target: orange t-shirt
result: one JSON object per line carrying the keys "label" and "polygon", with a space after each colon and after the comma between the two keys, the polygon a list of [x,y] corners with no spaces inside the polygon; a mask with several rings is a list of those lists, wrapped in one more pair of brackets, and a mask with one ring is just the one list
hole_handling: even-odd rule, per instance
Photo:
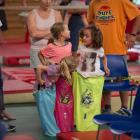
{"label": "orange t-shirt", "polygon": [[100,28],[101,31],[103,35],[103,47],[106,55],[107,54],[117,54],[122,55],[126,54],[127,50],[127,47],[125,41],[125,31],[127,23],[127,19],[132,20],[139,15],[140,15],[140,11],[139,10],[133,3],[128,0],[117,0],[103,1],[99,2],[99,0],[92,0],[90,3],[88,11],[87,18],[88,22],[92,22],[94,18],[97,27]]}
{"label": "orange t-shirt", "polygon": [[58,63],[62,60],[61,59],[67,56],[71,56],[72,55],[71,50],[72,44],[69,42],[67,45],[63,46],[57,46],[51,43],[49,44],[45,47],[41,49],[41,51],[44,57],[48,58],[56,62],[57,63]]}

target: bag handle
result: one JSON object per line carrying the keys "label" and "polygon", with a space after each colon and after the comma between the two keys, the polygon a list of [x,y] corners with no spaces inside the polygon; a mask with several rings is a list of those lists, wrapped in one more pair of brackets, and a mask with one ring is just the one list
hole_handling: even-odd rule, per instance
{"label": "bag handle", "polygon": [[[38,92],[40,89],[40,84],[38,84]],[[43,88],[45,89],[45,84],[43,84]]]}

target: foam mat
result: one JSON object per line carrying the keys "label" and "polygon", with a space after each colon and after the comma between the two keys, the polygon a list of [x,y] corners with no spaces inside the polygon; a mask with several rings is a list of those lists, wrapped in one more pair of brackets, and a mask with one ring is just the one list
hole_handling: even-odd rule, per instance
{"label": "foam mat", "polygon": [[[57,138],[59,138],[61,140],[96,140],[97,131],[87,131],[85,132],[78,132],[62,133],[57,133]],[[113,133],[110,132],[110,130],[100,130],[99,136],[98,140],[112,140],[113,138]],[[125,135],[121,135],[120,138],[120,140],[131,140],[131,137]],[[115,138],[118,139],[118,138],[119,137]]]}
{"label": "foam mat", "polygon": [[6,136],[2,139],[5,140],[38,140],[28,135],[13,135],[11,136]]}
{"label": "foam mat", "polygon": [[33,94],[33,84],[26,83],[26,82],[18,80],[5,80],[4,83],[3,87],[4,95],[4,102],[5,104],[12,103],[26,103],[35,102],[34,98],[32,94]]}
{"label": "foam mat", "polygon": [[18,39],[12,39],[5,42],[7,43],[1,44],[0,51],[0,63],[8,66],[21,65],[29,65],[30,63],[30,43],[25,43],[21,41],[23,40],[16,38]]}

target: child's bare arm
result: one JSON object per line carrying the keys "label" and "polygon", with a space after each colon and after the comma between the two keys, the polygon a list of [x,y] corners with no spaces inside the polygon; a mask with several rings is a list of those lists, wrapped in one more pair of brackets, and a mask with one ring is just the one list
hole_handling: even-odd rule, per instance
{"label": "child's bare arm", "polygon": [[37,73],[37,79],[40,85],[42,85],[46,82],[41,79],[41,72],[43,71],[47,71],[47,66],[39,65],[36,67]]}
{"label": "child's bare arm", "polygon": [[38,54],[38,56],[41,62],[44,66],[47,66],[46,62],[44,58],[44,56],[43,56],[41,51],[39,51]]}
{"label": "child's bare arm", "polygon": [[110,71],[107,66],[107,59],[105,55],[105,53],[102,58],[102,62],[104,67],[105,73],[106,71],[106,76],[109,76],[110,72]]}
{"label": "child's bare arm", "polygon": [[56,62],[50,59],[48,59],[47,62],[47,66],[55,63]]}
{"label": "child's bare arm", "polygon": [[78,67],[79,62],[79,58],[80,54],[77,54],[75,59],[77,64]]}

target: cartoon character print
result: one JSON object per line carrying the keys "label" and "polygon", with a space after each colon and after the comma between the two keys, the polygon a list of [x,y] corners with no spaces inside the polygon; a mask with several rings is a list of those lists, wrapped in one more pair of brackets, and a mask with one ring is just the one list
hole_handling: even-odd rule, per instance
{"label": "cartoon character print", "polygon": [[95,65],[97,53],[93,52],[85,52],[84,55],[82,62],[81,71],[88,72],[94,72],[95,70]]}
{"label": "cartoon character print", "polygon": [[88,89],[86,89],[82,96],[82,103],[86,105],[92,105],[94,101],[91,101],[92,97],[91,99],[91,93],[90,93],[85,96],[86,92],[87,94]]}
{"label": "cartoon character print", "polygon": [[64,94],[66,90],[66,88],[61,95],[60,102],[61,104],[61,102],[65,104],[69,104],[73,101],[71,100],[70,99],[68,91],[64,96]]}

